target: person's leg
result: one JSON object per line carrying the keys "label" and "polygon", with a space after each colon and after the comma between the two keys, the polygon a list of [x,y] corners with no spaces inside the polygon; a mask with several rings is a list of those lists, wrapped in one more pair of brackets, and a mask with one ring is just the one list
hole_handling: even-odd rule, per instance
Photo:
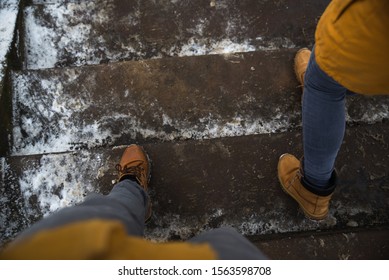
{"label": "person's leg", "polygon": [[279,180],[284,191],[292,197],[300,206],[306,216],[312,219],[319,220],[326,218],[329,212],[329,204],[333,193],[336,187],[336,174],[334,170],[335,160],[343,140],[345,129],[345,98],[347,90],[321,70],[315,60],[314,51],[310,54],[308,49],[303,49],[297,52],[295,59],[295,70],[297,78],[300,82],[304,81],[303,108],[303,144],[304,156],[302,162],[291,154],[282,154],[277,167]]}
{"label": "person's leg", "polygon": [[334,170],[335,160],[342,143],[345,131],[345,97],[348,90],[339,84],[320,69],[316,62],[313,49],[306,73],[305,72],[302,116],[303,122],[304,172],[305,179],[311,184],[320,188],[324,188],[328,186]]}
{"label": "person's leg", "polygon": [[194,243],[208,243],[218,254],[218,259],[224,260],[263,259],[267,259],[267,257],[256,247],[248,240],[232,228],[223,227],[225,228],[214,229],[201,234],[189,240],[189,242]]}
{"label": "person's leg", "polygon": [[143,236],[145,216],[148,204],[148,196],[143,188],[137,182],[126,179],[115,185],[109,195],[105,195],[95,194],[86,199],[83,203],[71,207],[65,208],[50,216],[41,220],[24,232],[19,238],[25,237],[45,229],[49,229],[72,223],[79,221],[93,219],[98,219],[119,220],[124,224],[127,230],[128,234],[138,236]]}
{"label": "person's leg", "polygon": [[142,147],[135,145],[130,145],[125,150],[119,162],[116,167],[119,173],[118,179],[119,183],[115,185],[109,195],[106,196],[95,194],[87,199],[79,205],[63,209],[33,225],[30,229],[24,231],[20,238],[30,235],[44,229],[52,228],[79,221],[91,219],[103,219],[118,220],[122,222],[130,235],[142,236],[144,229],[144,222],[151,217],[151,205],[149,197],[147,193],[150,174],[150,165],[148,157]]}

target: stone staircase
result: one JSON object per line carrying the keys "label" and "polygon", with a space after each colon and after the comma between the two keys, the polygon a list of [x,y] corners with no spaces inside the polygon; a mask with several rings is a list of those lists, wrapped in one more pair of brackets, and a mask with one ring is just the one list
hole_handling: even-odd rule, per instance
{"label": "stone staircase", "polygon": [[151,193],[154,209],[153,220],[147,225],[146,237],[158,241],[188,238],[204,230],[225,225],[232,226],[247,236],[273,259],[369,259],[389,257],[389,242],[387,238],[389,222],[389,131],[388,125],[389,99],[385,97],[368,98],[361,96],[349,97],[347,107],[347,132],[337,165],[341,181],[332,201],[330,215],[325,221],[315,222],[305,219],[294,202],[281,191],[276,174],[278,156],[287,151],[302,156],[301,133],[301,90],[295,80],[292,68],[294,54],[299,47],[312,47],[316,23],[329,1],[208,0],[204,1],[174,0],[117,1],[32,0],[20,2],[15,35],[7,60],[1,104],[2,150],[0,161],[0,236],[3,244],[33,222],[63,207],[80,202],[90,192],[108,193],[116,179],[115,166],[125,146],[134,143],[143,145],[153,162]]}

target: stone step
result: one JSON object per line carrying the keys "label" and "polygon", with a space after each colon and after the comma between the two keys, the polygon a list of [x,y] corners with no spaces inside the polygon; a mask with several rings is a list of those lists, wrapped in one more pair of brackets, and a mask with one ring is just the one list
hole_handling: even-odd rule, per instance
{"label": "stone step", "polygon": [[[247,236],[272,236],[276,234],[308,233],[316,231],[355,230],[366,228],[384,227],[389,225],[389,172],[387,166],[389,159],[389,128],[386,122],[372,125],[349,126],[337,163],[340,181],[332,200],[329,218],[321,222],[310,221],[299,211],[296,203],[281,190],[276,174],[277,161],[280,154],[287,152],[293,153],[298,157],[302,156],[301,145],[301,136],[299,132],[288,132],[269,135],[256,135],[206,140],[154,143],[143,145],[153,162],[150,192],[154,209],[153,220],[147,225],[146,236],[151,239],[162,241],[170,239],[184,239],[204,230],[229,224]],[[1,177],[1,187],[4,193],[1,209],[3,224],[1,237],[6,238],[21,230],[21,228],[62,207],[74,204],[82,200],[87,193],[94,191],[107,194],[115,182],[116,174],[114,167],[119,160],[125,147],[117,147],[58,154],[25,156],[14,156],[2,160]]]}
{"label": "stone step", "polygon": [[16,49],[15,45],[16,45],[14,38],[16,33],[20,1],[18,0],[1,0],[0,3],[0,157],[9,151],[9,135],[11,131],[10,125],[11,105],[11,96],[9,84],[9,77],[10,69],[16,65],[15,61],[13,61],[14,53]]}
{"label": "stone step", "polygon": [[261,1],[253,0],[204,0],[198,1],[178,0],[113,0],[83,1],[53,0],[34,0],[30,6],[25,9],[25,20],[23,38],[25,54],[25,68],[32,69],[98,64],[113,61],[146,59],[170,56],[185,56],[237,52],[307,46],[311,47],[314,40],[314,32],[318,19],[331,0],[317,0],[313,2],[302,0]]}
{"label": "stone step", "polygon": [[270,239],[260,238],[250,238],[252,242],[258,246],[270,259],[281,260],[389,260],[389,228],[381,229],[355,230],[340,232],[331,232],[319,233],[315,232],[300,234],[296,236],[284,235],[277,236]]}
{"label": "stone step", "polygon": [[7,66],[7,57],[11,49],[12,44],[15,30],[16,26],[16,21],[18,13],[19,4],[19,0],[2,0],[0,3],[0,64],[0,100],[1,100],[3,89],[3,81],[5,74]]}
{"label": "stone step", "polygon": [[[133,61],[85,67],[14,72],[12,76],[13,86],[13,155],[37,154],[63,152],[92,147],[122,145],[136,141],[143,142],[167,141],[191,139],[208,139],[235,136],[272,133],[292,130],[300,126],[301,105],[301,89],[298,85],[293,72],[293,59],[296,49],[288,49],[273,51],[262,51],[234,54],[168,58],[145,61]],[[380,97],[368,98],[357,96],[349,98],[348,109],[348,123],[363,122],[373,123],[388,119],[389,97]]]}

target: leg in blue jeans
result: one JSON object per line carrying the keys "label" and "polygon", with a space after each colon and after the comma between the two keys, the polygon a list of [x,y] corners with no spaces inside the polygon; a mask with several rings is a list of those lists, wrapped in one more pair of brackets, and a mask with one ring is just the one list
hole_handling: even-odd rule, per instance
{"label": "leg in blue jeans", "polygon": [[302,114],[303,128],[304,168],[305,179],[315,186],[324,188],[328,186],[333,171],[336,158],[342,143],[345,131],[345,100],[347,89],[334,80],[321,70],[315,60],[314,51],[313,49],[305,76]]}
{"label": "leg in blue jeans", "polygon": [[[114,186],[110,194],[106,196],[98,194],[91,195],[82,203],[78,205],[60,210],[60,211],[38,222],[17,238],[21,239],[45,229],[49,229],[76,222],[91,219],[96,219],[118,220],[125,226],[129,235],[143,237],[145,215],[148,203],[148,196],[142,187],[133,180],[125,179]],[[202,234],[190,240],[191,243],[209,243],[217,253],[219,258],[224,259],[266,259],[265,255],[249,241],[235,230],[228,228],[220,228]]]}

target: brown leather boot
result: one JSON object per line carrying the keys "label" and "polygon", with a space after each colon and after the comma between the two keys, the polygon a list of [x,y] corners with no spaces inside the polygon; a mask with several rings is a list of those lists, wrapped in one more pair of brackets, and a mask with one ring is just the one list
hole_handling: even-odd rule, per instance
{"label": "brown leather boot", "polygon": [[[121,158],[120,163],[115,166],[118,171],[118,181],[121,181],[127,178],[135,179],[139,184],[147,193],[150,176],[150,163],[147,155],[141,146],[135,145],[131,145],[126,148]],[[150,198],[149,203],[145,218],[146,222],[151,216],[152,212]]]}
{"label": "brown leather boot", "polygon": [[300,162],[297,158],[290,154],[285,154],[280,157],[278,165],[278,177],[284,191],[292,197],[299,205],[308,218],[316,220],[321,220],[327,217],[329,210],[329,203],[333,192],[335,188],[336,175],[334,171],[333,178],[331,178],[331,185],[326,189],[322,191],[322,194],[316,194],[311,191],[320,192],[319,188],[315,187],[304,181],[303,173]]}
{"label": "brown leather boot", "polygon": [[301,48],[296,54],[294,60],[294,69],[298,82],[299,80],[300,85],[304,86],[304,77],[308,64],[311,55],[311,51],[306,48]]}

